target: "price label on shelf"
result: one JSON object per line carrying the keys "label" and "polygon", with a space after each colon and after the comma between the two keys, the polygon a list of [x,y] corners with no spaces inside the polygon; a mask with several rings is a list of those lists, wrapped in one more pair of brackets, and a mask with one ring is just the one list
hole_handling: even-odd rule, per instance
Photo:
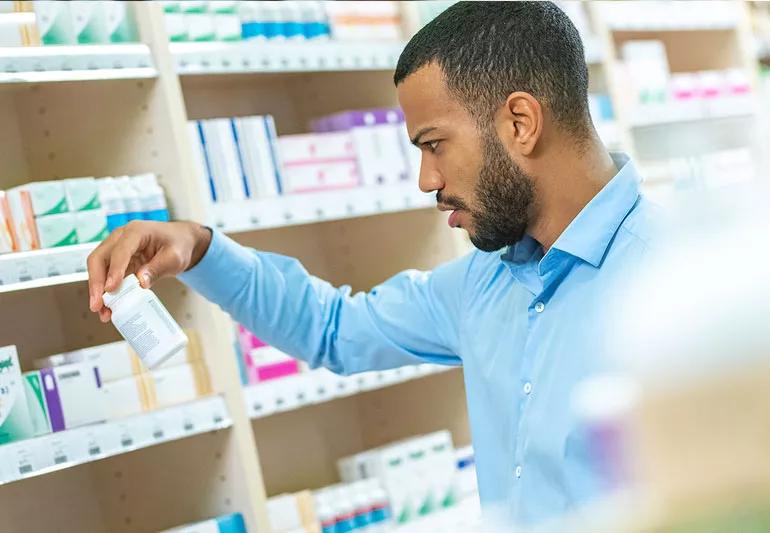
{"label": "price label on shelf", "polygon": [[53,461],[50,453],[50,449],[44,439],[31,439],[29,440],[13,443],[6,446],[6,458],[8,461],[10,473],[13,479],[17,479],[33,475],[39,471],[53,466]]}
{"label": "price label on shelf", "polygon": [[49,462],[55,465],[62,465],[73,461],[73,455],[72,436],[66,432],[54,433],[44,440],[46,445],[44,449],[50,456]]}

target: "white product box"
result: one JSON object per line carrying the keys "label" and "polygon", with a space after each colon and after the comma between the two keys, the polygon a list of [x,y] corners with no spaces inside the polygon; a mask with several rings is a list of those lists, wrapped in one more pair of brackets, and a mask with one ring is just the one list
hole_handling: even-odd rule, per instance
{"label": "white product box", "polygon": [[241,23],[238,15],[232,14],[215,14],[213,17],[213,21],[215,33],[215,39],[218,41],[237,41],[241,40]]}
{"label": "white product box", "polygon": [[141,413],[151,409],[155,406],[149,393],[146,376],[142,375],[138,375],[111,382],[104,383],[102,387],[103,401],[104,401],[107,418],[112,419],[120,418]]}
{"label": "white product box", "polygon": [[69,2],[75,41],[81,44],[90,44],[105,43],[109,42],[104,2],[91,0],[87,1],[78,0]]}
{"label": "white product box", "polygon": [[107,32],[109,36],[109,40],[114,43],[121,42],[134,42],[138,39],[135,23],[130,10],[134,6],[129,6],[130,2],[119,2],[109,1],[104,3],[107,25]]}
{"label": "white product box", "polygon": [[327,160],[340,160],[347,161],[356,157],[355,146],[352,136],[349,132],[331,132],[329,133],[316,133],[282,136],[278,137],[278,147],[284,167],[288,164],[318,164]]}
{"label": "white product box", "polygon": [[205,1],[197,0],[186,0],[178,2],[179,8],[182,12],[187,13],[202,13],[206,12],[207,6],[209,2]]}
{"label": "white product box", "polygon": [[105,417],[104,403],[100,389],[101,385],[97,369],[91,363],[76,363],[41,369],[41,373],[51,427],[54,432],[103,421]]}
{"label": "white product box", "polygon": [[33,4],[37,23],[41,41],[44,44],[77,44],[72,22],[70,11],[69,2],[49,1],[35,1]]}
{"label": "white product box", "polygon": [[400,139],[402,128],[401,124],[383,124],[377,125],[353,128],[351,134],[355,144],[362,185],[371,186],[401,183],[409,179],[410,174],[409,165],[402,151]]}
{"label": "white product box", "polygon": [[331,190],[355,187],[361,183],[357,162],[354,158],[349,160],[329,163],[319,160],[315,163],[297,165],[291,164],[285,164],[283,170],[284,190],[288,193],[312,192],[326,190]]}
{"label": "white product box", "polygon": [[100,379],[104,382],[109,382],[129,377],[143,372],[139,358],[134,355],[125,341],[115,342],[42,358],[35,361],[36,368],[43,369],[49,367],[57,367],[63,365],[79,363],[88,363],[98,369]]}
{"label": "white product box", "polygon": [[165,407],[190,401],[212,392],[208,370],[202,361],[179,365],[150,372],[148,381],[151,398],[157,407]]}
{"label": "white product box", "polygon": [[[96,179],[92,177],[85,177],[81,178],[72,178],[63,180],[67,209],[71,212],[91,210],[100,208],[99,191]],[[74,3],[99,3],[97,2],[71,2]]]}
{"label": "white product box", "polygon": [[249,187],[249,198],[267,198],[274,197],[279,194],[281,178],[278,169],[279,165],[275,151],[271,132],[274,127],[271,116],[257,116],[233,119],[237,135],[237,143],[244,171]]}
{"label": "white product box", "polygon": [[189,35],[186,23],[186,15],[179,13],[170,12],[172,13],[165,13],[164,18],[164,23],[168,37],[170,42],[183,42],[189,40]]}
{"label": "white product box", "polygon": [[215,40],[216,33],[213,15],[205,13],[193,13],[184,15],[189,41],[197,42],[206,41],[211,41]]}
{"label": "white product box", "polygon": [[238,151],[230,119],[213,119],[202,121],[204,147],[212,177],[216,185],[218,201],[234,201],[246,199],[243,171],[240,164]]}
{"label": "white product box", "polygon": [[40,240],[35,219],[37,217],[68,212],[63,183],[58,181],[50,181],[46,182],[34,182],[7,190],[7,198],[14,223],[20,252],[40,248]]}
{"label": "white product box", "polygon": [[60,213],[62,214],[49,215],[37,217],[35,220],[41,248],[51,248],[78,244],[78,233],[76,227],[76,221],[75,214],[71,213]]}
{"label": "white product box", "polygon": [[73,214],[78,243],[102,242],[109,234],[106,212],[101,209],[94,209],[94,210],[78,212]]}

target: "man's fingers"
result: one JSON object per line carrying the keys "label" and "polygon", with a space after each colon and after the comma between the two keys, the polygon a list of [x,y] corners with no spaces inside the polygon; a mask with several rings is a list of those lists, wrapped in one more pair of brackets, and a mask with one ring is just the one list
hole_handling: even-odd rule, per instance
{"label": "man's fingers", "polygon": [[111,319],[111,311],[108,307],[103,307],[98,311],[100,320],[104,323],[109,322]]}
{"label": "man's fingers", "polygon": [[159,279],[165,276],[179,273],[184,267],[184,260],[176,250],[166,247],[158,251],[147,264],[139,268],[137,272],[137,276],[143,288],[148,288]]}
{"label": "man's fingers", "polygon": [[111,252],[115,244],[119,239],[122,229],[117,229],[89,255],[87,261],[89,292],[89,306],[92,311],[97,312],[102,306],[102,296],[104,289]]}
{"label": "man's fingers", "polygon": [[112,292],[118,288],[125,275],[129,263],[136,252],[141,248],[143,240],[141,233],[127,228],[112,249],[109,259],[108,271],[104,287],[105,291]]}

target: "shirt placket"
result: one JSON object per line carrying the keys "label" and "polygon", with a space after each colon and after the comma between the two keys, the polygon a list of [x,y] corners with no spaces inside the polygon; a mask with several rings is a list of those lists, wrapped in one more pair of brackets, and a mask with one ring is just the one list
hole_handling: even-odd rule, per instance
{"label": "shirt placket", "polygon": [[536,378],[534,374],[541,344],[542,320],[545,316],[556,285],[555,280],[560,279],[561,267],[567,264],[552,257],[547,259],[544,265],[548,266],[540,277],[541,283],[541,289],[534,294],[527,310],[527,336],[516,391],[519,407],[518,420],[512,440],[514,444],[513,457],[514,461],[512,474],[514,487],[511,505],[515,514],[519,499],[518,494],[522,486],[522,479],[526,474],[525,458],[529,439],[529,408],[537,386]]}

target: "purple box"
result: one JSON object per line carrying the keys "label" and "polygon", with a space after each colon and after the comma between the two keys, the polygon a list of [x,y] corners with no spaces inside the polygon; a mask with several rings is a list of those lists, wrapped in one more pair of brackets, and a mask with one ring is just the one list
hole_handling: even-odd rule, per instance
{"label": "purple box", "polygon": [[52,368],[44,368],[40,370],[42,383],[52,431],[57,432],[66,429],[63,414],[58,388],[57,381]]}
{"label": "purple box", "polygon": [[319,133],[323,132],[340,131],[347,131],[356,127],[362,127],[380,124],[399,123],[404,121],[404,116],[401,108],[375,108],[366,110],[352,110],[321,117],[311,122],[312,131]]}

